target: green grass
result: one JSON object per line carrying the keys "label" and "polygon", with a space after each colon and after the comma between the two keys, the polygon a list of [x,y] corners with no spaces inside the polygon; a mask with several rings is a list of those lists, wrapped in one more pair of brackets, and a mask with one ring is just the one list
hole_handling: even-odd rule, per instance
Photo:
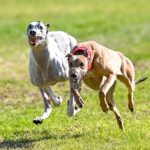
{"label": "green grass", "polygon": [[37,88],[31,85],[28,73],[28,57],[29,48],[26,35],[26,26],[32,21],[40,20],[51,23],[51,30],[63,30],[75,36],[79,41],[94,40],[112,49],[121,51],[134,62],[136,70],[136,77],[150,76],[150,32],[149,28],[150,24],[149,20],[150,18],[149,8],[150,0],[128,0],[124,1],[114,0],[107,0],[103,1],[97,0],[88,1],[84,0],[32,0],[28,1],[24,0],[0,0],[0,63],[0,149],[34,149],[39,150],[43,149],[74,150],[124,150],[149,150],[150,146],[149,142],[150,136],[150,80],[138,85],[135,92],[135,112],[132,116],[127,107],[127,92],[122,83],[118,83],[115,93],[115,97],[117,105],[123,117],[125,129],[125,133],[119,130],[113,113],[104,114],[99,106],[99,100],[96,92],[83,85],[82,95],[85,101],[85,106],[77,116],[73,118],[69,118],[66,112],[69,95],[68,82],[58,84],[53,87],[54,91],[59,95],[63,96],[64,100],[63,104],[57,108],[53,107],[53,111],[50,117],[42,124],[37,126],[32,123],[32,119],[43,112],[43,102],[40,94]]}

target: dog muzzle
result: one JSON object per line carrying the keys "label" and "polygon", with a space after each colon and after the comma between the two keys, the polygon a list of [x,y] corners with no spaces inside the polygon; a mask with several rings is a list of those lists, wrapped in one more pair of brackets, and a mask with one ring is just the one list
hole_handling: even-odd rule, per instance
{"label": "dog muzzle", "polygon": [[46,35],[45,37],[41,35],[40,35],[35,31],[37,30],[30,30],[28,33],[28,39],[29,43],[31,46],[35,46],[42,45],[45,40],[46,40]]}
{"label": "dog muzzle", "polygon": [[32,46],[36,46],[40,44],[41,42],[42,44],[43,39],[42,41],[43,38],[38,36],[32,37],[34,36],[30,36],[28,37],[29,41],[29,44]]}
{"label": "dog muzzle", "polygon": [[79,89],[81,86],[82,81],[84,74],[77,75],[73,73],[73,74],[70,75],[70,79],[72,88],[75,89]]}

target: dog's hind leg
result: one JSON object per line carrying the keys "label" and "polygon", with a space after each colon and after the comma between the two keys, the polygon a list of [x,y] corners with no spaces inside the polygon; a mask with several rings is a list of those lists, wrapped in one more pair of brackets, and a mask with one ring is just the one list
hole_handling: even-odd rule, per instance
{"label": "dog's hind leg", "polygon": [[114,75],[110,75],[107,77],[103,76],[103,77],[100,87],[99,95],[100,101],[100,105],[102,109],[104,112],[108,112],[109,107],[108,106],[106,99],[106,97],[107,93],[116,80],[116,76]]}
{"label": "dog's hind leg", "polygon": [[44,102],[45,111],[44,112],[42,116],[41,114],[41,116],[34,119],[33,122],[33,123],[37,124],[41,124],[43,120],[44,120],[49,117],[50,114],[52,110],[52,108],[49,96],[48,95],[45,91],[45,89],[40,88],[40,89]]}
{"label": "dog's hind leg", "polygon": [[135,88],[135,82],[133,81],[131,81],[127,78],[122,76],[118,78],[121,82],[123,82],[128,89],[128,107],[132,113],[134,110],[134,99],[133,95]]}
{"label": "dog's hind leg", "polygon": [[129,92],[128,95],[128,107],[131,112],[134,112],[134,103],[133,96],[133,92]]}
{"label": "dog's hind leg", "polygon": [[52,90],[50,86],[45,89],[45,90],[48,95],[52,101],[55,106],[60,106],[60,104],[61,104],[63,100],[62,97],[59,97],[55,96],[55,95]]}
{"label": "dog's hind leg", "polygon": [[116,117],[119,128],[123,130],[123,128],[124,130],[122,117],[116,105],[115,104],[114,98],[113,95],[116,85],[116,81],[109,90],[106,97],[107,102],[109,106],[109,109],[114,112],[114,113]]}

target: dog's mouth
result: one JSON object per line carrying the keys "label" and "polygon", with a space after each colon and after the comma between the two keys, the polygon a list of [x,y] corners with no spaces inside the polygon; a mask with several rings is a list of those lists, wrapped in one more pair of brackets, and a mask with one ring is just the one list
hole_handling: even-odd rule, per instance
{"label": "dog's mouth", "polygon": [[29,44],[33,46],[36,46],[40,44],[43,38],[39,36],[29,36]]}
{"label": "dog's mouth", "polygon": [[84,75],[80,75],[82,76],[78,76],[77,78],[70,78],[71,80],[70,79],[72,87],[74,89],[79,89],[81,85],[83,78]]}
{"label": "dog's mouth", "polygon": [[73,81],[72,84],[72,88],[75,89],[80,89],[82,81],[82,79],[81,79],[77,81]]}

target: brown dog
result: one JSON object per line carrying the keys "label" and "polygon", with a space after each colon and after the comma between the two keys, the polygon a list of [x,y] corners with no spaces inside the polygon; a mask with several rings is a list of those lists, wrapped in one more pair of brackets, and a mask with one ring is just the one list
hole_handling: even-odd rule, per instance
{"label": "brown dog", "polygon": [[[135,81],[135,74],[134,67],[131,61],[121,53],[117,51],[114,51],[103,46],[93,41],[90,41],[82,43],[79,44],[73,49],[72,54],[67,54],[70,70],[69,72],[70,76],[71,94],[73,94],[75,98],[75,101],[79,108],[82,108],[84,104],[82,99],[79,93],[80,91],[81,81],[83,80],[86,85],[95,90],[99,90],[100,105],[103,111],[106,112],[110,109],[110,110],[114,112],[115,116],[116,116],[117,122],[120,128],[123,129],[123,122],[120,113],[115,104],[113,95],[115,88],[116,84],[116,80],[118,79],[125,84],[125,85],[128,89],[128,106],[131,112],[135,111],[134,110],[134,106],[133,93],[135,89],[135,84],[139,83],[147,79],[148,78],[143,78],[137,81]],[[69,105],[70,109],[78,109],[73,105]]]}

